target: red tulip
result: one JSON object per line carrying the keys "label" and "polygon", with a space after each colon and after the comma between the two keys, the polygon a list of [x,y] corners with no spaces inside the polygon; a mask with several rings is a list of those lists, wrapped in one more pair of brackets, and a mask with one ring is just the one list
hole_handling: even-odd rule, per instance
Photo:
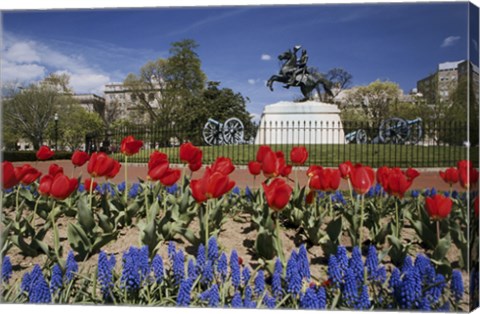
{"label": "red tulip", "polygon": [[273,151],[269,150],[265,150],[262,162],[262,170],[265,177],[270,178],[268,177],[273,177],[278,175],[278,173],[276,173],[277,169],[277,157],[275,153]]}
{"label": "red tulip", "polygon": [[309,188],[316,191],[322,191],[329,192],[337,190],[339,186],[341,177],[340,176],[340,171],[337,169],[330,169],[326,168],[316,172],[309,181]]}
{"label": "red tulip", "polygon": [[19,181],[16,176],[15,173],[15,169],[12,163],[8,161],[3,161],[2,164],[3,171],[2,172],[2,188],[5,189],[9,189],[13,187],[19,183]]}
{"label": "red tulip", "polygon": [[104,176],[108,179],[112,179],[113,178],[119,173],[121,166],[120,162],[119,162],[116,160],[112,159],[114,164],[114,165],[111,171],[107,174]]}
{"label": "red tulip", "polygon": [[151,153],[148,164],[148,169],[150,170],[154,168],[158,165],[165,163],[163,162],[168,162],[168,158],[167,154],[157,151],[153,151],[155,152]]}
{"label": "red tulip", "polygon": [[[202,161],[201,157],[198,161],[191,163],[188,164],[189,169],[193,172],[197,171],[198,170],[202,167]],[[202,156],[200,151],[200,157]]]}
{"label": "red tulip", "polygon": [[384,187],[388,185],[388,177],[390,174],[392,170],[391,168],[384,166],[381,167],[377,169],[376,178],[377,182]]}
{"label": "red tulip", "polygon": [[373,169],[367,166],[357,165],[352,169],[351,176],[351,182],[354,189],[358,194],[363,194],[367,193],[374,183],[375,175]]}
{"label": "red tulip", "polygon": [[256,176],[260,174],[262,166],[261,163],[260,163],[256,161],[250,161],[248,164],[248,169],[251,175]]}
{"label": "red tulip", "polygon": [[323,167],[314,165],[313,165],[309,167],[307,171],[307,176],[310,177],[314,176],[315,174],[323,169]]}
{"label": "red tulip", "polygon": [[115,162],[115,160],[111,158],[104,153],[99,151],[99,153],[95,152],[91,156],[89,161],[87,165],[87,170],[89,174],[93,177],[100,177],[109,175],[113,171],[115,167],[118,167]]}
{"label": "red tulip", "polygon": [[166,160],[161,163],[157,164],[156,166],[148,171],[147,179],[153,181],[159,181],[165,174],[169,168],[169,164],[168,160]]}
{"label": "red tulip", "polygon": [[63,200],[70,196],[78,187],[78,182],[77,178],[69,178],[62,174],[57,174],[53,180],[50,190],[50,195],[56,199]]}
{"label": "red tulip", "polygon": [[45,146],[41,146],[38,151],[37,150],[36,156],[38,160],[45,160],[49,159],[54,156],[54,151],[52,151],[49,147]]}
{"label": "red tulip", "polygon": [[97,182],[94,181],[94,179],[88,178],[85,181],[85,182],[84,186],[87,191],[90,191],[90,188],[93,181],[92,191],[94,191],[98,185]]}
{"label": "red tulip", "polygon": [[350,178],[351,173],[353,166],[353,164],[349,161],[345,161],[347,162],[342,163],[338,166],[341,176],[341,178],[346,179]]}
{"label": "red tulip", "polygon": [[473,163],[469,160],[461,160],[457,162],[457,167],[458,169],[467,168],[465,169],[471,168],[473,167]]}
{"label": "red tulip", "polygon": [[420,175],[420,174],[417,170],[412,168],[408,168],[405,173],[408,179],[413,181],[414,179]]}
{"label": "red tulip", "polygon": [[426,198],[426,208],[429,215],[433,220],[440,220],[446,218],[450,214],[453,201],[449,198],[448,198],[441,194],[436,194],[435,196]]}
{"label": "red tulip", "polygon": [[288,177],[291,174],[292,170],[292,165],[284,165],[284,166],[280,168],[280,170],[279,174],[284,177]]}
{"label": "red tulip", "polygon": [[82,166],[89,160],[90,156],[85,152],[77,150],[77,151],[74,152],[71,158],[72,164],[76,167],[80,167]]}
{"label": "red tulip", "polygon": [[281,211],[289,202],[292,192],[292,188],[282,179],[276,177],[269,185],[262,183],[264,189],[267,202],[270,208],[271,208],[275,211]]}
{"label": "red tulip", "polygon": [[462,160],[457,163],[457,166],[459,174],[459,179],[461,186],[465,188],[469,188],[472,185],[476,185],[478,182],[479,174],[477,169],[473,167],[473,165],[471,161],[466,160]]}
{"label": "red tulip", "polygon": [[386,183],[383,187],[386,192],[399,198],[403,198],[405,193],[410,187],[413,181],[408,178],[400,169],[396,168],[388,175]]}
{"label": "red tulip", "polygon": [[218,157],[212,165],[211,168],[212,172],[220,172],[224,174],[224,175],[228,175],[234,171],[235,167],[230,159],[226,157]]}
{"label": "red tulip", "polygon": [[179,179],[181,175],[181,171],[178,169],[174,169],[168,168],[162,177],[159,179],[163,186],[171,186],[176,183]]}
{"label": "red tulip", "polygon": [[20,167],[16,167],[14,171],[15,171],[15,175],[19,181],[23,183],[24,185],[28,185],[32,183],[38,179],[41,175],[41,171],[40,173],[36,168],[34,168],[28,164],[26,164]]}
{"label": "red tulip", "polygon": [[44,196],[49,196],[50,194],[51,186],[53,182],[54,177],[52,175],[48,174],[45,174],[40,180],[40,181],[38,189],[39,193]]}
{"label": "red tulip", "polygon": [[313,191],[313,190],[309,192],[306,197],[306,204],[312,204],[314,201],[316,193],[316,191]]}
{"label": "red tulip", "polygon": [[120,152],[127,156],[131,156],[138,153],[141,147],[142,148],[143,146],[143,141],[139,140],[134,140],[136,139],[132,136],[127,136],[121,141]]}
{"label": "red tulip", "polygon": [[446,184],[452,185],[458,182],[459,180],[459,172],[457,168],[452,167],[447,169],[445,170],[447,171],[439,171],[440,176]]}
{"label": "red tulip", "polygon": [[180,147],[179,153],[180,157],[180,160],[185,163],[194,163],[198,162],[199,156],[198,156],[200,153],[200,160],[202,152],[201,149],[200,149],[189,142],[186,143],[183,143]]}
{"label": "red tulip", "polygon": [[262,163],[263,163],[264,159],[266,154],[270,152],[273,152],[270,146],[269,146],[264,145],[260,146],[257,152],[256,159],[257,162]]}
{"label": "red tulip", "polygon": [[49,174],[55,177],[55,175],[59,173],[63,174],[63,167],[62,167],[57,164],[54,163],[49,166]]}
{"label": "red tulip", "polygon": [[294,165],[303,165],[306,161],[308,158],[308,152],[305,147],[301,146],[299,147],[293,147],[290,153],[290,159]]}
{"label": "red tulip", "polygon": [[208,199],[213,198],[218,198],[229,191],[235,186],[235,182],[230,180],[228,176],[220,172],[212,172],[211,168],[207,167],[204,174],[201,179],[191,181],[190,186],[192,191],[192,195],[195,199],[199,203],[203,202]]}

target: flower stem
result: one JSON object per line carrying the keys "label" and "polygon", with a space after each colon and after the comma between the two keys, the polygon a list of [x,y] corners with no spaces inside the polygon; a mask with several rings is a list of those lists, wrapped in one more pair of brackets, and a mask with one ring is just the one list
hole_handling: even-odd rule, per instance
{"label": "flower stem", "polygon": [[150,181],[147,181],[146,184],[146,186],[144,190],[145,204],[146,210],[146,214],[147,222],[149,222],[150,221],[149,216],[149,209],[148,198],[148,194],[149,184]]}
{"label": "flower stem", "polygon": [[21,186],[19,185],[17,185],[16,198],[16,210],[17,214],[16,218],[18,219],[16,219],[18,222],[19,218],[19,214],[21,216],[19,208],[19,193]]}
{"label": "flower stem", "polygon": [[398,204],[398,200],[395,200],[395,207],[396,223],[396,237],[398,240],[400,233],[400,226],[399,215]]}
{"label": "flower stem", "polygon": [[125,204],[127,204],[128,192],[128,164],[127,166],[128,161],[128,157],[129,156],[125,155],[125,187],[124,196]]}
{"label": "flower stem", "polygon": [[90,208],[92,209],[93,191],[94,177],[91,177],[89,190],[90,202]]}
{"label": "flower stem", "polygon": [[280,234],[280,223],[279,219],[280,213],[278,212],[276,213],[275,214],[275,221],[276,235],[275,235],[279,252],[277,252],[281,261],[284,266],[285,264],[285,258],[281,241]]}
{"label": "flower stem", "polygon": [[364,194],[362,194],[361,199],[361,209],[360,220],[359,237],[359,244],[360,250],[363,242],[362,231],[363,227],[364,213]]}
{"label": "flower stem", "polygon": [[208,252],[208,248],[209,230],[209,209],[211,202],[211,200],[207,200],[206,206],[205,217],[205,248],[206,252]]}
{"label": "flower stem", "polygon": [[438,246],[438,242],[440,241],[440,222],[438,219],[436,222],[437,239],[437,244]]}
{"label": "flower stem", "polygon": [[350,197],[352,201],[352,203],[354,202],[353,191],[352,192],[352,187],[351,183],[350,178],[347,178],[348,185],[349,187]]}

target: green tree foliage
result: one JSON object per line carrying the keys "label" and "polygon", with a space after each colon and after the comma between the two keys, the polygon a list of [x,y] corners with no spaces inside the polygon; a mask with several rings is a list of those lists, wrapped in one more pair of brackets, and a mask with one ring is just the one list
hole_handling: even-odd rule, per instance
{"label": "green tree foliage", "polygon": [[[74,103],[63,107],[59,113],[58,134],[61,135],[58,139],[60,146],[69,150],[74,150],[79,148],[83,143],[84,145],[87,133],[94,133],[101,137],[103,129],[103,122],[99,114],[95,112],[88,112],[78,104]],[[51,138],[54,138],[55,129],[50,128]]]}
{"label": "green tree foliage", "polygon": [[[166,59],[161,58],[155,61],[149,61],[141,68],[138,75],[129,74],[123,83],[132,94],[132,100],[139,112],[145,112],[148,117],[147,121],[150,126],[162,130],[163,138],[155,138],[155,142],[161,143],[161,145],[171,145],[173,136],[182,141],[186,140],[193,141],[198,144],[202,144],[201,133],[203,128],[209,117],[222,122],[231,117],[237,117],[242,121],[248,130],[253,129],[250,116],[246,109],[246,99],[241,95],[228,88],[219,88],[220,82],[207,82],[207,78],[201,67],[201,61],[197,53],[198,44],[193,40],[187,39],[182,41],[171,43],[170,56]],[[141,119],[137,118],[137,124]]]}
{"label": "green tree foliage", "polygon": [[208,82],[207,87],[197,97],[191,98],[179,112],[178,119],[179,123],[182,127],[181,130],[186,130],[184,137],[200,145],[203,141],[201,132],[209,117],[222,123],[228,119],[234,117],[238,118],[243,122],[245,129],[245,139],[247,140],[255,135],[255,129],[250,116],[246,109],[246,103],[248,99],[244,97],[239,93],[235,93],[231,88],[220,88],[220,82]]}
{"label": "green tree foliage", "polygon": [[390,111],[398,102],[400,94],[400,90],[399,85],[393,82],[376,80],[378,81],[373,82],[366,86],[361,86],[354,89],[349,92],[346,99],[347,106],[353,108],[358,108],[362,109],[370,124],[377,124],[384,119],[390,117]]}
{"label": "green tree foliage", "polygon": [[24,88],[17,87],[10,90],[8,98],[4,101],[3,108],[2,123],[6,129],[15,130],[14,134],[20,138],[24,138],[32,143],[35,149],[38,149],[48,137],[46,131],[48,126],[53,123],[55,113],[65,104],[73,102],[73,99],[68,94],[70,91],[68,87],[68,76],[62,75],[51,74],[38,84],[32,84]]}
{"label": "green tree foliage", "polygon": [[[103,122],[99,114],[86,112],[72,96],[72,91],[69,85],[69,75],[50,74],[38,83],[32,84],[24,88],[11,88],[4,103],[2,119],[2,129],[4,136],[4,145],[6,149],[16,149],[16,143],[22,139],[30,141],[35,149],[48,142],[53,144],[57,137],[58,148],[75,149],[84,143],[86,133],[93,132],[100,134],[103,128]],[[55,114],[59,116],[57,133],[55,136]]]}

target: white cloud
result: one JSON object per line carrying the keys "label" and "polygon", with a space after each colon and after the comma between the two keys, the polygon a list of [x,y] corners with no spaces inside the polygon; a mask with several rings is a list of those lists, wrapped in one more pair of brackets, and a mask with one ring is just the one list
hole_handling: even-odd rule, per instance
{"label": "white cloud", "polygon": [[261,56],[261,60],[266,61],[267,61],[271,60],[271,56],[268,54],[262,54]]}
{"label": "white cloud", "polygon": [[255,85],[256,81],[255,79],[248,79],[248,83],[251,85]]}
{"label": "white cloud", "polygon": [[446,37],[443,41],[441,47],[447,47],[452,46],[462,37],[458,36],[448,36],[450,37]]}
{"label": "white cloud", "polygon": [[26,83],[41,79],[49,72],[60,73],[67,73],[70,77],[70,84],[74,91],[78,93],[102,93],[105,83],[111,81],[109,75],[97,69],[90,66],[82,55],[69,55],[57,49],[54,49],[41,42],[19,38],[10,33],[4,36],[4,45],[1,51],[2,57],[1,73],[3,81],[18,81]]}
{"label": "white cloud", "polygon": [[2,60],[1,69],[1,77],[3,81],[11,81],[26,82],[40,79],[40,78],[44,77],[47,71],[45,67],[37,64],[19,64],[13,63],[7,60]]}

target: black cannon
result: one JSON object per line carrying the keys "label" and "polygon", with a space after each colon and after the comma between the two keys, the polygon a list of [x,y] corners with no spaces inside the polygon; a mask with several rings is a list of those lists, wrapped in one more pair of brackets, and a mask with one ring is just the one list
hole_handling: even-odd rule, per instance
{"label": "black cannon", "polygon": [[[413,145],[418,143],[423,137],[422,119],[418,118],[411,120],[407,120],[402,118],[394,117],[382,121],[379,127],[378,134],[369,143],[376,144],[409,144]],[[365,144],[369,142],[369,137],[367,131],[364,129],[359,129],[345,135],[345,142],[350,143]]]}
{"label": "black cannon", "polygon": [[213,119],[209,118],[203,129],[203,137],[206,144],[211,145],[234,144],[239,144],[243,143],[244,139],[244,128],[243,123],[239,119],[234,117],[229,119],[222,123]]}

